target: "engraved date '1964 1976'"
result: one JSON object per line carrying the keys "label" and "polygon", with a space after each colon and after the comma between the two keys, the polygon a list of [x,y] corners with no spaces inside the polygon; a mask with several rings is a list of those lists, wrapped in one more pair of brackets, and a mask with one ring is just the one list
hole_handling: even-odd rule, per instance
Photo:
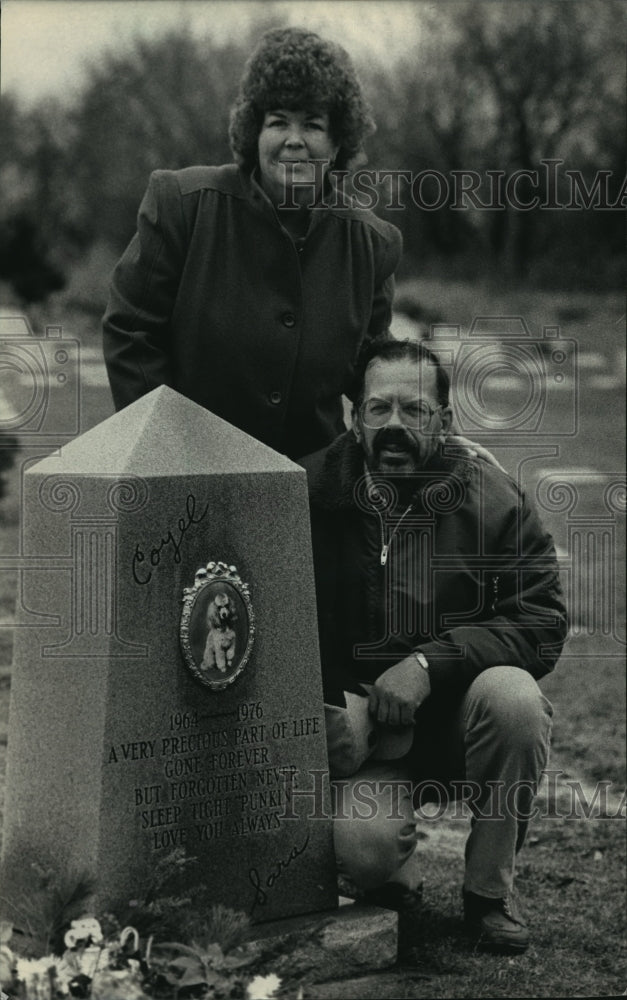
{"label": "engraved date '1964 1976'", "polygon": [[251,914],[257,905],[266,906],[268,899],[268,890],[272,889],[287,869],[296,858],[305,852],[309,842],[309,833],[301,847],[293,846],[286,859],[279,859],[274,865],[272,869],[265,877],[261,876],[257,868],[250,868],[248,873],[249,879],[255,891],[254,901],[251,910]]}

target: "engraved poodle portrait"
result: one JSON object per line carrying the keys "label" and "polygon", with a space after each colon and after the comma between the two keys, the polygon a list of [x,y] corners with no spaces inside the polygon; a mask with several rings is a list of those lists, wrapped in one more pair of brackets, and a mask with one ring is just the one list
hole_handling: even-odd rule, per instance
{"label": "engraved poodle portrait", "polygon": [[207,634],[201,669],[215,668],[224,674],[235,658],[236,634],[233,626],[237,618],[234,601],[223,591],[216,593],[208,605],[206,614]]}

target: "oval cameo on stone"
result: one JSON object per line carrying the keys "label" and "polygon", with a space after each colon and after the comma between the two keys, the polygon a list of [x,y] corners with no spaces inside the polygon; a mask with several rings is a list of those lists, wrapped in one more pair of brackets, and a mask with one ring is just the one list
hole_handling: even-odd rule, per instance
{"label": "oval cameo on stone", "polygon": [[230,566],[223,562],[211,562],[196,572],[193,586],[184,589],[180,633],[181,647],[186,664],[195,677],[213,690],[223,690],[235,681],[244,669],[249,659],[254,639],[255,623],[248,585],[242,581],[235,566]]}

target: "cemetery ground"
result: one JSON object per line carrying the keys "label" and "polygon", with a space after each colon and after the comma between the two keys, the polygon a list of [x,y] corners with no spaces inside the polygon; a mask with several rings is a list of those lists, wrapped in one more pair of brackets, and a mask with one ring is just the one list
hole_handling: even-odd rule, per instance
{"label": "cemetery ground", "polygon": [[[572,635],[556,670],[541,683],[555,710],[552,756],[538,796],[538,811],[517,867],[517,888],[532,931],[532,945],[525,955],[511,958],[480,954],[465,940],[461,918],[461,889],[467,820],[450,808],[437,818],[421,817],[419,849],[424,859],[423,905],[413,916],[401,919],[399,960],[393,968],[352,981],[299,984],[283,973],[283,995],[323,998],[608,996],[623,993],[627,984],[625,954],[625,826],[624,821],[625,673],[623,656],[625,591],[623,571],[625,556],[624,524],[617,518],[614,542],[615,588],[597,598],[612,606],[611,625],[587,629],[585,620],[574,618]],[[603,503],[597,487],[623,467],[624,355],[624,301],[617,295],[514,293],[456,283],[445,285],[435,278],[406,285],[427,306],[442,312],[442,300],[459,323],[468,324],[474,314],[523,315],[536,336],[544,325],[560,325],[563,336],[576,340],[579,349],[578,432],[559,441],[559,454],[541,464],[554,470],[579,474],[579,515],[593,517]],[[89,428],[113,412],[99,356],[98,323],[95,315],[64,309],[59,312],[65,336],[80,339],[83,348],[81,430]],[[5,568],[0,576],[0,765],[5,764],[16,573]],[[6,492],[0,503],[0,563],[18,552],[19,496],[19,460],[5,476]],[[563,557],[568,557],[567,519],[564,511],[542,513]],[[491,445],[502,463],[512,471],[523,453],[499,447],[493,439]],[[588,573],[596,578],[608,553],[592,552]],[[33,316],[33,329],[41,333],[41,317]],[[578,603],[567,578],[571,607]],[[568,405],[565,393],[550,405]],[[539,478],[537,463],[530,471]]]}

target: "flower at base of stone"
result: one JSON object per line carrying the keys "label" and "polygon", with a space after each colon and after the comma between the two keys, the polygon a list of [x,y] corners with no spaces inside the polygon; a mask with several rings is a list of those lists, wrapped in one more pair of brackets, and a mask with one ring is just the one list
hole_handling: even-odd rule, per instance
{"label": "flower at base of stone", "polygon": [[13,935],[13,929],[12,922],[6,921],[0,921],[0,991],[1,989],[1,984],[9,981],[12,977],[12,970],[15,964],[13,954],[9,947],[9,943]]}
{"label": "flower at base of stone", "polygon": [[108,949],[97,946],[90,946],[76,954],[76,962],[80,972],[92,978],[95,974],[97,970],[105,968],[109,965],[109,953]]}
{"label": "flower at base of stone", "polygon": [[139,963],[133,962],[129,968],[120,970],[104,969],[96,973],[91,985],[91,1000],[143,1000],[146,996],[141,985],[141,974],[139,970]]}
{"label": "flower at base of stone", "polygon": [[17,978],[24,986],[29,1000],[49,1000],[51,981],[54,982],[55,996],[69,996],[68,984],[74,972],[61,960],[52,955],[37,959],[16,958],[16,972]]}
{"label": "flower at base of stone", "polygon": [[272,1000],[281,983],[281,979],[274,974],[266,976],[255,976],[248,985],[246,993],[248,1000]]}
{"label": "flower at base of stone", "polygon": [[65,934],[64,941],[66,948],[75,948],[81,941],[86,944],[99,945],[103,940],[103,934],[98,920],[92,917],[84,917],[72,921],[70,929]]}

